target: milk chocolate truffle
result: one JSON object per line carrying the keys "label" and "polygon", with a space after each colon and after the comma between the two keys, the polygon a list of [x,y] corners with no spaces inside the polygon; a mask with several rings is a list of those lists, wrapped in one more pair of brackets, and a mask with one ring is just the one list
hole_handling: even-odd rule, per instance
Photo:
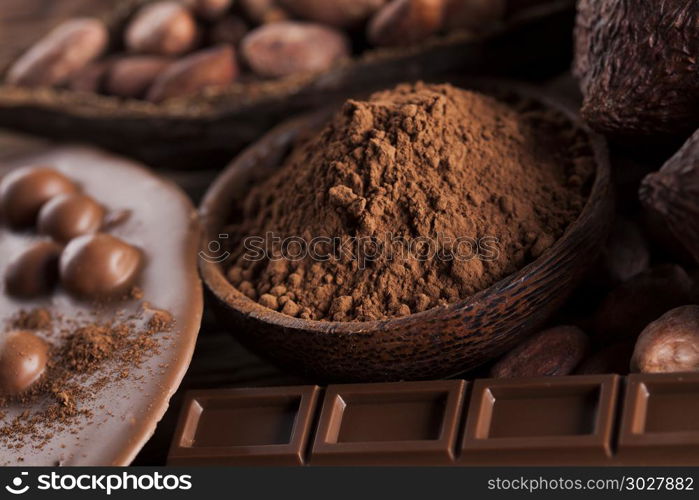
{"label": "milk chocolate truffle", "polygon": [[39,241],[17,256],[8,264],[5,275],[5,288],[7,293],[12,296],[22,298],[34,298],[49,293],[56,283],[58,278],[58,264],[61,248],[55,243],[51,241]]}
{"label": "milk chocolate truffle", "polygon": [[60,276],[62,285],[72,294],[85,298],[101,298],[114,297],[127,292],[134,283],[142,267],[142,254],[139,249],[113,236],[102,233],[81,236],[72,240],[65,248],[60,259]]}
{"label": "milk chocolate truffle", "polygon": [[105,214],[105,209],[91,197],[77,193],[55,196],[40,209],[38,220],[38,228],[40,233],[50,236],[56,241],[65,243],[76,237],[97,232],[102,225]]}
{"label": "milk chocolate truffle", "polygon": [[0,184],[0,210],[6,223],[11,227],[17,229],[33,225],[37,215],[42,206],[50,199],[57,195],[76,192],[77,186],[58,171],[45,167],[25,167],[16,170],[6,175]]}
{"label": "milk chocolate truffle", "polygon": [[4,396],[13,396],[21,394],[30,388],[34,383],[40,379],[46,368],[48,357],[48,344],[30,331],[10,331],[0,353],[0,394]]}

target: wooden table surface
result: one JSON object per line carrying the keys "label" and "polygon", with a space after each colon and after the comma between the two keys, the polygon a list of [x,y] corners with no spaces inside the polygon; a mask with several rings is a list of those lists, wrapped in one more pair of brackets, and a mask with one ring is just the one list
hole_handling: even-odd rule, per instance
{"label": "wooden table surface", "polygon": [[[206,313],[191,366],[178,392],[171,401],[170,408],[153,437],[136,460],[134,465],[164,465],[180,407],[184,390],[221,387],[245,387],[283,385],[305,383],[300,379],[286,374],[255,356],[241,346],[230,333],[217,328],[210,314]],[[113,7],[117,0],[0,0],[0,67],[4,67],[23,48],[63,19],[78,15],[95,15]],[[176,182],[193,198],[195,204],[218,171],[179,171],[159,171]],[[49,143],[29,137],[18,135],[6,130],[0,130],[0,163],[6,158],[47,146]]]}

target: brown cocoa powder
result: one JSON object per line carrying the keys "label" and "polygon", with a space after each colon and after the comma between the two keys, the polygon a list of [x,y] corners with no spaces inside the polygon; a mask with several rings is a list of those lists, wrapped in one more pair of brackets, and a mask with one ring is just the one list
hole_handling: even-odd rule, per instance
{"label": "brown cocoa powder", "polygon": [[[549,248],[581,211],[594,166],[578,135],[565,120],[533,106],[519,111],[490,97],[446,85],[430,85],[419,83],[373,94],[367,101],[349,100],[320,133],[300,142],[277,173],[254,187],[234,211],[230,232],[232,264],[228,270],[229,280],[242,292],[267,307],[306,319],[346,321],[376,320],[410,314],[463,299],[522,267]],[[251,255],[250,242],[265,249]]]}

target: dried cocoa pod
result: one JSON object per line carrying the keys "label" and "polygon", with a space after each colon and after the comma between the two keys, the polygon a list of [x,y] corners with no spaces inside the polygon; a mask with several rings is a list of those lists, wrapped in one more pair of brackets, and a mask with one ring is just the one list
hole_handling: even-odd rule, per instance
{"label": "dried cocoa pod", "polygon": [[603,301],[596,314],[594,320],[596,333],[604,340],[609,341],[635,338],[652,321],[669,310],[690,303],[693,283],[691,279],[681,266],[670,264],[666,264],[654,267],[634,277],[611,291]]}
{"label": "dried cocoa pod", "polygon": [[699,370],[699,306],[691,305],[671,310],[646,327],[638,338],[631,362],[631,371],[646,373],[684,372]]}
{"label": "dried cocoa pod", "polygon": [[249,30],[249,28],[243,19],[234,15],[230,15],[222,18],[213,25],[209,33],[209,40],[213,45],[222,44],[229,44],[234,46],[238,46]]}
{"label": "dried cocoa pod", "polygon": [[66,83],[71,76],[82,69],[102,54],[106,48],[108,41],[108,30],[102,21],[92,18],[79,18],[65,22],[57,27],[45,36],[19,58],[10,68],[7,75],[6,82],[11,85],[31,87],[56,86]]}
{"label": "dried cocoa pod", "polygon": [[439,31],[443,25],[445,0],[392,0],[374,15],[367,28],[367,38],[373,45],[382,46],[404,46],[414,44],[423,40]]}
{"label": "dried cocoa pod", "polygon": [[234,48],[226,44],[194,53],[173,63],[162,73],[155,80],[147,95],[147,100],[154,102],[159,102],[169,99],[197,93],[206,88],[226,86],[232,83],[238,75]]}
{"label": "dried cocoa pod", "polygon": [[506,9],[506,0],[446,0],[444,19],[444,26],[447,30],[466,29],[474,31],[480,31],[488,28],[504,17]]}
{"label": "dried cocoa pod", "polygon": [[672,239],[671,244],[678,242],[683,248],[695,261],[699,263],[699,130],[697,130],[674,156],[667,161],[659,171],[648,175],[642,182],[639,194],[641,202],[648,214],[650,220],[660,224],[663,229],[667,231]]}
{"label": "dried cocoa pod", "polygon": [[304,72],[320,72],[328,69],[339,60],[350,55],[349,43],[344,34],[331,28],[311,23],[287,21],[265,25],[252,31],[241,42],[241,52],[245,61],[257,75],[269,78],[277,78]]}
{"label": "dried cocoa pod", "polygon": [[350,28],[356,26],[365,21],[385,4],[387,0],[336,0],[332,1],[322,0],[279,0],[280,5],[299,18],[329,25],[340,28]]}
{"label": "dried cocoa pod", "polygon": [[697,49],[699,45],[699,0],[659,0],[651,1],[621,0],[580,0],[578,4],[578,12],[575,31],[575,54],[574,73],[578,77],[584,97],[581,113],[584,119],[601,132],[623,139],[656,139],[677,134],[689,134],[699,126],[699,87]]}
{"label": "dried cocoa pod", "polygon": [[133,56],[127,57],[114,61],[107,73],[104,85],[105,91],[110,94],[127,98],[142,98],[159,75],[165,71],[168,66],[173,62],[170,59],[162,57],[144,55],[146,56]]}
{"label": "dried cocoa pod", "polygon": [[621,375],[625,375],[629,373],[630,362],[634,347],[634,342],[618,342],[602,349],[592,354],[581,363],[575,371],[576,374],[586,374],[586,375],[615,373]]}
{"label": "dried cocoa pod", "polygon": [[642,233],[638,224],[618,214],[608,240],[602,253],[602,261],[607,275],[612,283],[616,284],[625,282],[649,268],[650,260],[650,252],[648,243]]}
{"label": "dried cocoa pod", "polygon": [[589,343],[588,336],[581,330],[574,326],[558,326],[543,331],[529,338],[509,352],[493,365],[490,371],[490,376],[494,378],[528,377],[543,376],[561,376],[570,374],[584,357],[588,349]]}
{"label": "dried cocoa pod", "polygon": [[124,37],[126,47],[130,52],[169,56],[182,54],[192,49],[197,40],[198,32],[197,26],[192,14],[187,8],[175,1],[163,1],[144,5],[134,16],[126,29]]}

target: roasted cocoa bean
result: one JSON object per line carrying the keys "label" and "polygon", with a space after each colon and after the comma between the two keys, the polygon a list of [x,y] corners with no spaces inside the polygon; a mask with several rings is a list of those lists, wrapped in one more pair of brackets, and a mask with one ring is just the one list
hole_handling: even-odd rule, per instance
{"label": "roasted cocoa bean", "polygon": [[506,354],[491,367],[490,376],[496,378],[549,376],[559,376],[571,374],[586,354],[589,343],[588,336],[579,328],[572,326],[558,326],[540,332],[526,340]]}
{"label": "roasted cocoa bean", "polygon": [[339,60],[349,55],[349,43],[345,35],[338,31],[318,24],[288,21],[265,25],[250,32],[242,41],[241,50],[243,58],[257,75],[270,78],[277,78],[304,72],[321,72],[326,70]]}
{"label": "roasted cocoa bean", "polygon": [[631,371],[647,373],[680,372],[695,371],[699,370],[699,306],[691,305],[671,310],[647,326],[639,336],[634,351],[631,363]]}

